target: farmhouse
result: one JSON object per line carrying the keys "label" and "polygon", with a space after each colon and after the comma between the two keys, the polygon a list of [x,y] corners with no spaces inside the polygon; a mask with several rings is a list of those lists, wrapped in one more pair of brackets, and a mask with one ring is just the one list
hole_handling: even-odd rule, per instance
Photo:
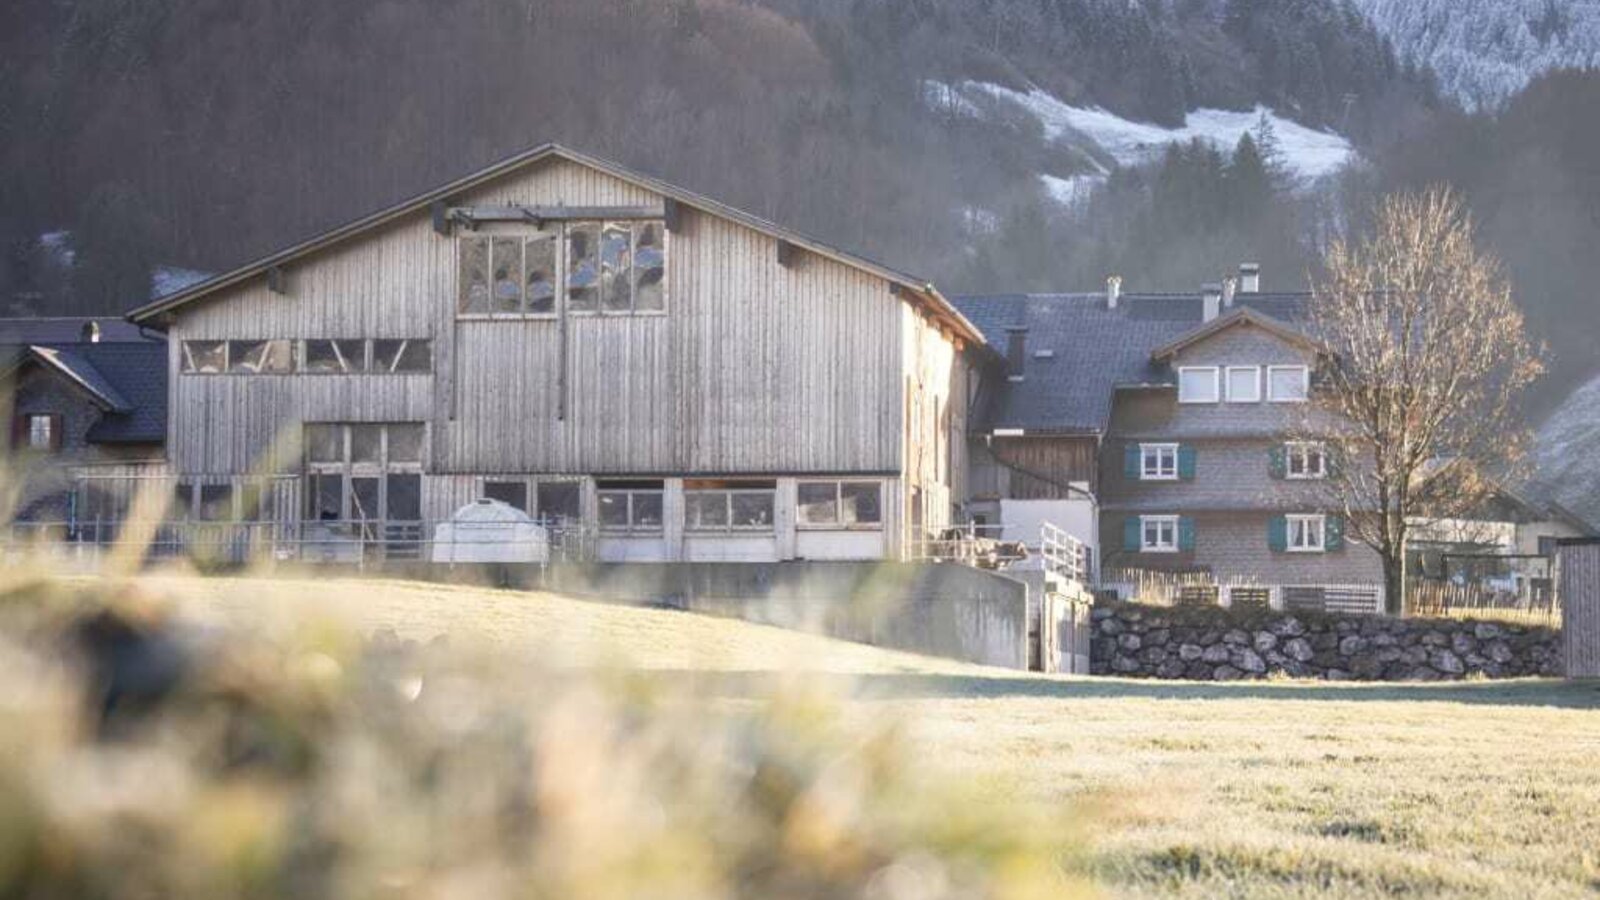
{"label": "farmhouse", "polygon": [[966,317],[927,283],[658,180],[562,147],[544,145],[134,310],[132,322],[167,333],[167,463],[175,485],[177,515],[270,523],[277,530],[300,527],[389,549],[414,547],[430,527],[480,499],[498,500],[525,511],[606,561],[866,560],[905,557],[915,536],[947,525],[965,494],[968,405],[978,371],[991,351]]}

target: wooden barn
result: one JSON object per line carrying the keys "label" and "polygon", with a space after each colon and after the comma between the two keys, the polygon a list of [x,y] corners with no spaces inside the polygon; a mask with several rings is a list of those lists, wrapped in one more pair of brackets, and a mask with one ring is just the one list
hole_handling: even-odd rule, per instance
{"label": "wooden barn", "polygon": [[479,498],[497,499],[588,540],[594,558],[609,561],[740,561],[897,559],[908,555],[916,538],[949,522],[963,498],[969,388],[992,353],[975,327],[929,284],[677,187],[559,146],[547,144],[142,307],[130,319],[169,334],[168,460],[180,517],[272,523],[281,535],[313,527],[384,545],[419,538]]}

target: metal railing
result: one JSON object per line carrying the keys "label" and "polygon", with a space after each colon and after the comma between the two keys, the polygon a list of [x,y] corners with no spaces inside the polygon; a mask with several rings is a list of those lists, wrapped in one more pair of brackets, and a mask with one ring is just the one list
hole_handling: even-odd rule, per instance
{"label": "metal railing", "polygon": [[1071,582],[1088,584],[1088,554],[1084,544],[1064,530],[1047,521],[1041,525],[1040,553],[1046,571],[1057,575]]}
{"label": "metal railing", "polygon": [[1037,543],[1004,539],[1004,525],[966,523],[928,532],[911,540],[908,555],[909,560],[927,562],[951,562],[992,570],[1032,567],[1080,584],[1087,584],[1089,577],[1089,558],[1086,545],[1066,531],[1050,523],[1042,525]]}
{"label": "metal railing", "polygon": [[[551,562],[586,562],[595,558],[595,529],[563,520],[534,521],[544,531],[523,537],[512,536],[504,523],[417,520],[177,521],[88,520],[84,521],[13,522],[5,526],[0,551],[10,559],[20,554],[67,555],[77,559],[91,559],[130,547],[149,561],[184,558],[206,563],[235,564],[294,561],[362,566],[382,562],[417,562],[468,563],[487,556],[489,561],[547,560]],[[446,538],[439,539],[439,525],[449,525]]]}

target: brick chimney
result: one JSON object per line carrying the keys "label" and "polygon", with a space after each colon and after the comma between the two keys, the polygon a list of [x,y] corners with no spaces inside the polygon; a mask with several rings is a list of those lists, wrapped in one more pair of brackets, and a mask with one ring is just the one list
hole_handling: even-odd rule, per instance
{"label": "brick chimney", "polygon": [[1122,277],[1115,275],[1107,277],[1106,286],[1107,309],[1117,309],[1120,297],[1122,281]]}
{"label": "brick chimney", "polygon": [[1260,293],[1260,265],[1255,263],[1242,263],[1239,267],[1239,289],[1240,293],[1253,294]]}
{"label": "brick chimney", "polygon": [[1007,362],[1008,381],[1019,382],[1023,380],[1026,357],[1026,342],[1027,328],[1022,326],[1015,326],[1006,328],[1007,336],[1006,356]]}
{"label": "brick chimney", "polygon": [[1221,284],[1213,283],[1204,285],[1202,289],[1203,321],[1210,322],[1218,317],[1220,310],[1223,293],[1223,288]]}

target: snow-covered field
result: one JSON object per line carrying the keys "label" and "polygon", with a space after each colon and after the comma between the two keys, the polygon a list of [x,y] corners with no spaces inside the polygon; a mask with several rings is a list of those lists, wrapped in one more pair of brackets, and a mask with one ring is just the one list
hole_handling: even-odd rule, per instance
{"label": "snow-covered field", "polygon": [[[1071,106],[1038,87],[1024,92],[985,82],[967,81],[954,84],[930,83],[924,87],[930,107],[949,115],[983,117],[982,97],[1015,103],[1038,119],[1048,138],[1077,135],[1090,139],[1123,166],[1147,162],[1161,153],[1168,144],[1199,138],[1230,150],[1244,133],[1253,130],[1264,113],[1272,124],[1287,166],[1293,173],[1311,180],[1336,172],[1356,155],[1352,145],[1339,134],[1311,129],[1261,107],[1248,111],[1202,109],[1191,112],[1182,128],[1170,128],[1126,119],[1100,108]],[[1045,186],[1058,199],[1077,196],[1081,188],[1076,179],[1050,179]]]}

